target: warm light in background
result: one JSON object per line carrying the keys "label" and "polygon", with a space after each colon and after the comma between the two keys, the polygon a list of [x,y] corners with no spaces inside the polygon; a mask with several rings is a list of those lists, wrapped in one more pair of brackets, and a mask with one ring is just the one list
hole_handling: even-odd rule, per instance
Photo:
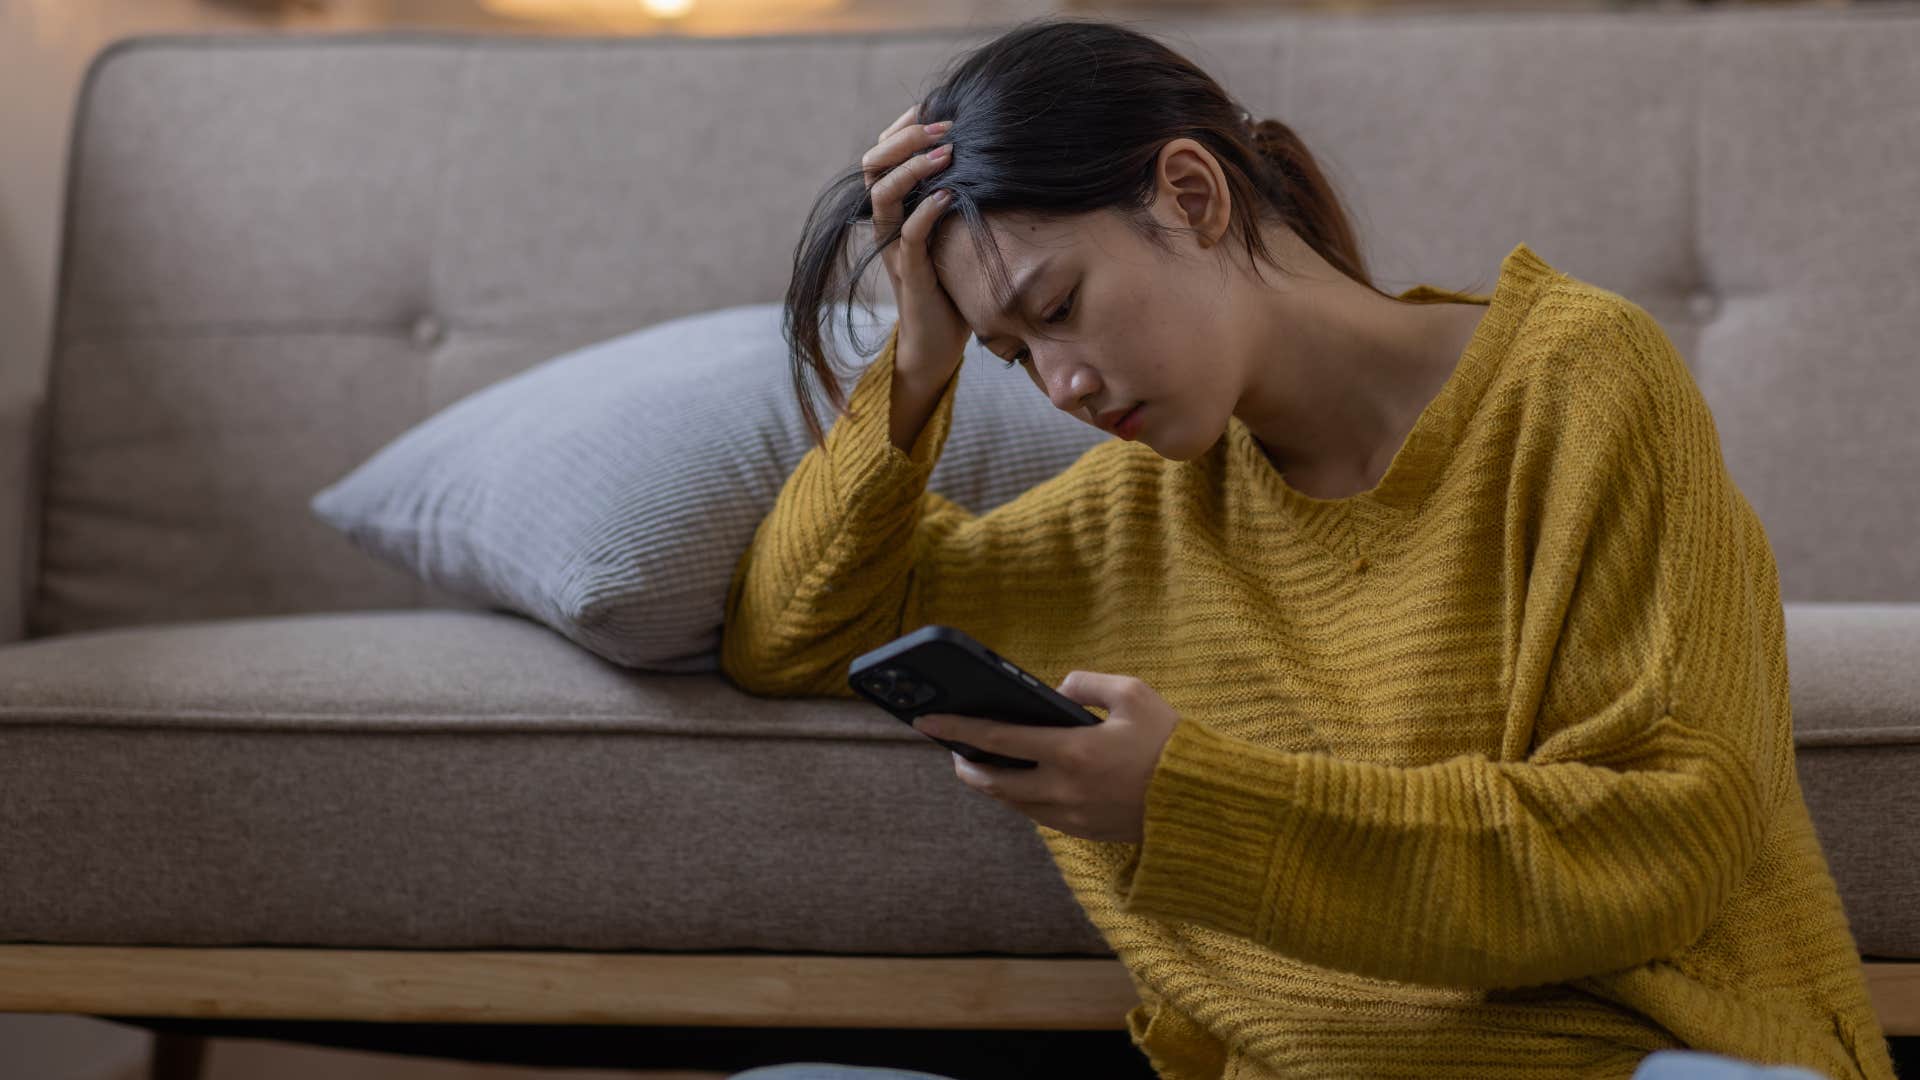
{"label": "warm light in background", "polygon": [[498,13],[525,18],[635,17],[674,18],[684,15],[694,6],[695,0],[482,0],[481,6]]}
{"label": "warm light in background", "polygon": [[601,29],[635,29],[675,27],[721,32],[773,29],[841,8],[847,0],[480,0],[480,6],[488,11],[513,18],[574,24]]}

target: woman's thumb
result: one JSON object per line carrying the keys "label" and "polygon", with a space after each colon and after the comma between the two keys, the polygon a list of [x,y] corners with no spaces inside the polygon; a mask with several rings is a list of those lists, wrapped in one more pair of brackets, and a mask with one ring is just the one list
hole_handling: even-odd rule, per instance
{"label": "woman's thumb", "polygon": [[1076,670],[1069,672],[1057,688],[1059,693],[1078,704],[1110,708],[1118,695],[1120,685],[1124,680],[1125,676]]}

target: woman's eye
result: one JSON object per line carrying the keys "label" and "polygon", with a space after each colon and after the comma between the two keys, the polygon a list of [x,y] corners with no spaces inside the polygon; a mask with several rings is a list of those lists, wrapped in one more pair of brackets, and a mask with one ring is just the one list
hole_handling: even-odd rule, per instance
{"label": "woman's eye", "polygon": [[[1056,324],[1063,321],[1070,313],[1077,290],[1076,288],[1056,311],[1045,320],[1049,324]],[[1011,369],[1018,363],[1024,364],[1026,360],[1023,356],[1027,351],[1023,349],[1018,352],[1013,359],[1003,359],[1003,368]]]}

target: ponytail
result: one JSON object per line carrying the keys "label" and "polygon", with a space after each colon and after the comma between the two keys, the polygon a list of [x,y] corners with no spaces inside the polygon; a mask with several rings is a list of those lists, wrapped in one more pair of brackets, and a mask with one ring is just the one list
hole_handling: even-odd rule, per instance
{"label": "ponytail", "polygon": [[1262,188],[1285,224],[1324,259],[1348,277],[1372,287],[1358,242],[1343,206],[1312,154],[1291,127],[1278,119],[1263,119],[1251,125],[1250,138],[1256,154],[1268,165]]}

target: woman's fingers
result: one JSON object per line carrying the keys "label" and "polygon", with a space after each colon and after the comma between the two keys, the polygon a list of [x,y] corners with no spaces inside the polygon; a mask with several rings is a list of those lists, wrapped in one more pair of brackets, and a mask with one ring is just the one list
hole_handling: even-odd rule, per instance
{"label": "woman's fingers", "polygon": [[911,156],[900,166],[888,172],[873,185],[871,196],[877,205],[884,203],[897,214],[908,192],[944,168],[951,161],[952,151],[949,146],[941,146]]}
{"label": "woman's fingers", "polygon": [[[915,186],[947,166],[953,151],[947,146],[938,146],[924,153],[914,152],[941,137],[926,134],[923,127],[916,125],[899,131],[887,145],[887,155],[873,158],[876,175],[869,185],[869,198],[873,208],[872,222],[880,235],[885,235],[900,221],[905,196]],[[878,162],[896,162],[882,167]]]}
{"label": "woman's fingers", "polygon": [[931,255],[928,245],[933,226],[950,203],[950,197],[944,192],[937,192],[921,200],[902,227],[902,242],[908,245],[907,249],[920,254],[916,261],[931,266]]}
{"label": "woman's fingers", "polygon": [[861,163],[864,178],[870,189],[898,165],[919,152],[933,146],[945,133],[929,133],[926,125],[915,123],[902,126],[889,134],[863,155]]}

